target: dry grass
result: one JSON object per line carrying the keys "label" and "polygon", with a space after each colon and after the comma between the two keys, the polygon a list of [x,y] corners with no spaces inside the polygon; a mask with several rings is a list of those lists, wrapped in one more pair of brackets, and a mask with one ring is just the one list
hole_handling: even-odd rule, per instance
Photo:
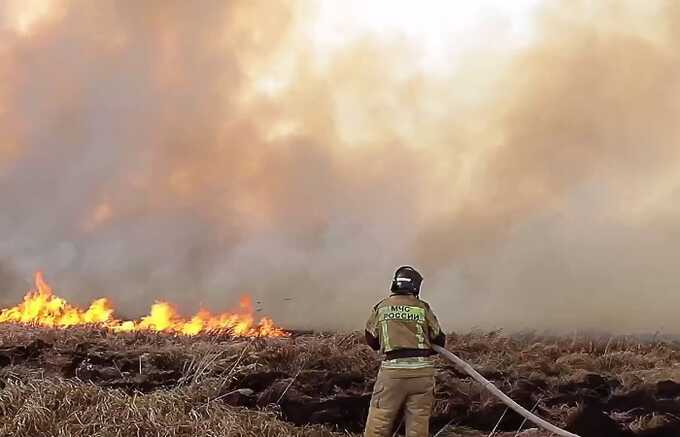
{"label": "dry grass", "polygon": [[[99,329],[72,329],[65,331],[49,331],[29,327],[3,326],[0,336],[0,436],[314,436],[359,435],[378,362],[358,333],[305,335],[282,339],[235,339],[225,335],[206,335],[192,338],[143,333],[114,335]],[[608,414],[624,428],[644,437],[657,435],[649,431],[674,421],[669,411],[655,411],[655,383],[680,377],[680,345],[674,338],[589,336],[504,335],[500,332],[476,333],[448,336],[447,347],[468,361],[519,402],[530,408],[541,398],[538,413],[560,424],[566,423],[588,396],[597,396]],[[433,421],[434,431],[449,422],[468,428],[465,435],[486,436],[496,423],[505,408],[477,384],[440,359],[438,363],[438,388]],[[499,429],[513,436],[520,421],[509,413]],[[648,406],[637,409],[636,398],[625,397],[634,392]],[[663,403],[680,409],[680,397]],[[625,407],[607,409],[612,398]],[[440,437],[456,434],[444,430]]]}
{"label": "dry grass", "polygon": [[103,389],[92,384],[55,378],[44,378],[27,381],[9,381],[0,394],[0,436],[27,437],[54,436],[72,437],[187,436],[241,436],[245,437],[264,436],[331,436],[342,435],[317,426],[296,427],[280,420],[274,412],[248,410],[228,406],[218,402],[211,402],[214,392],[208,384],[182,388],[156,391],[145,395],[130,395],[120,390]]}

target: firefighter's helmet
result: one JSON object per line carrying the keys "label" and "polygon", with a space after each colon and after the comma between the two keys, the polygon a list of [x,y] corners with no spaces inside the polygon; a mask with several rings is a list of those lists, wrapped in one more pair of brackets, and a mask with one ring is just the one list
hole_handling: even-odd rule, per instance
{"label": "firefighter's helmet", "polygon": [[396,294],[412,294],[417,295],[419,294],[421,285],[423,278],[420,273],[410,266],[402,266],[397,269],[394,275],[391,287],[391,291]]}

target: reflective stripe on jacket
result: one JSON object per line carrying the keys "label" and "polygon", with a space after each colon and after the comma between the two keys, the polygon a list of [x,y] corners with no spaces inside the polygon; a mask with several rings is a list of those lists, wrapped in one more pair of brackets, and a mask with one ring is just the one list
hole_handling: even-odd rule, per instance
{"label": "reflective stripe on jacket", "polygon": [[[380,353],[384,353],[404,349],[431,350],[431,340],[442,334],[436,317],[426,302],[413,295],[403,295],[393,294],[376,305],[373,310],[366,326],[366,331],[378,339],[380,343]],[[398,368],[420,368],[431,365],[431,360],[426,357],[410,357],[383,361],[383,367]]]}

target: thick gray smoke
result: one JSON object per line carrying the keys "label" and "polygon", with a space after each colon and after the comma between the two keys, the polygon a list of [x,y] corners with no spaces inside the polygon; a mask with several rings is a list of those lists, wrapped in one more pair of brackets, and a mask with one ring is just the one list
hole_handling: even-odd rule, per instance
{"label": "thick gray smoke", "polygon": [[[0,305],[13,305],[26,290],[33,271],[41,269],[59,294],[81,305],[96,297],[110,296],[122,316],[139,316],[157,297],[172,300],[187,314],[201,305],[217,311],[234,307],[240,294],[251,294],[276,321],[287,327],[360,328],[371,305],[385,293],[393,269],[404,262],[418,266],[426,278],[423,295],[435,306],[446,329],[479,327],[680,331],[676,308],[680,308],[680,219],[680,34],[680,8],[668,3],[545,3],[531,44],[507,54],[486,47],[469,53],[450,70],[430,72],[413,68],[419,45],[410,42],[361,39],[335,51],[322,67],[298,31],[305,26],[298,9],[309,3],[244,1],[225,2],[139,1],[57,2],[27,31],[0,29]],[[262,77],[275,77],[282,64],[287,80],[273,90],[263,87]]]}

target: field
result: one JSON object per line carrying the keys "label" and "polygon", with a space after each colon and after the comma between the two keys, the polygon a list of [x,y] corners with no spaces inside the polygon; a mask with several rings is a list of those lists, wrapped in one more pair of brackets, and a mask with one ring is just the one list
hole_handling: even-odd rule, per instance
{"label": "field", "polygon": [[[0,333],[0,435],[22,437],[57,436],[321,436],[360,435],[378,362],[358,333],[338,334],[297,333],[288,338],[242,339],[225,335],[178,336],[138,332],[116,334],[93,328],[55,330],[3,324]],[[667,437],[680,435],[680,382],[680,345],[673,338],[642,337],[506,335],[496,332],[448,336],[447,347],[467,360],[520,404],[585,437],[617,437],[622,436]],[[497,436],[515,436],[523,421],[465,375],[438,358],[437,397],[432,423],[433,435],[486,437],[498,425]],[[521,436],[548,437],[546,433],[527,429]]]}

